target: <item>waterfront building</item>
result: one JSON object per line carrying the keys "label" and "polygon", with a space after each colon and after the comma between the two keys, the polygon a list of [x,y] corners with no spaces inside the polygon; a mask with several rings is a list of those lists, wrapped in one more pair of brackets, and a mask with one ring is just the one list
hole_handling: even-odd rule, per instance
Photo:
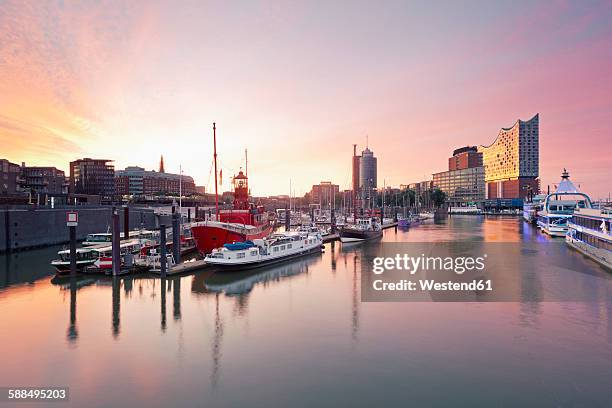
{"label": "waterfront building", "polygon": [[482,153],[478,152],[477,146],[466,146],[455,150],[454,149],[453,156],[448,159],[449,165],[448,170],[450,171],[478,167],[483,165]]}
{"label": "waterfront building", "polygon": [[112,197],[115,193],[114,170],[114,166],[109,163],[113,160],[103,159],[98,159],[84,158],[70,162],[70,180],[69,189],[71,194],[88,195],[94,195],[106,197]]}
{"label": "waterfront building", "polygon": [[330,207],[334,206],[335,202],[335,198],[339,193],[339,185],[334,184],[329,181],[323,181],[317,185],[313,185],[310,194],[311,204],[320,204],[322,208],[326,207]]}
{"label": "waterfront building", "polygon": [[433,184],[434,188],[438,188],[446,194],[446,202],[449,207],[457,207],[482,202],[485,198],[485,173],[483,165],[459,170],[450,170],[433,174]]}
{"label": "waterfront building", "polygon": [[[140,196],[148,196],[164,194],[178,195],[181,191],[183,195],[190,195],[196,193],[196,187],[193,178],[189,176],[163,172],[148,171],[141,167],[131,166],[115,172],[115,183],[117,194],[123,195]],[[160,169],[163,169],[163,158],[160,164]]]}
{"label": "waterfront building", "polygon": [[68,192],[68,187],[69,183],[65,176],[65,172],[54,167],[27,166],[23,162],[20,170],[22,179],[21,186],[23,191],[35,194],[52,195],[66,195]]}
{"label": "waterfront building", "polygon": [[529,194],[539,194],[539,115],[537,114],[528,121],[517,120],[511,128],[502,128],[494,142],[488,146],[480,146],[477,151],[481,153],[485,170],[485,180],[486,184],[485,195],[487,199],[508,198],[524,198]]}
{"label": "waterfront building", "polygon": [[434,188],[438,188],[446,194],[446,204],[450,207],[458,207],[481,202],[485,199],[485,171],[482,160],[482,153],[478,152],[477,148],[472,146],[467,146],[454,150],[453,155],[448,161],[448,171],[434,173],[432,183]]}
{"label": "waterfront building", "polygon": [[13,196],[19,194],[21,194],[21,190],[20,186],[22,182],[20,166],[5,159],[0,159],[0,195],[5,196]]}

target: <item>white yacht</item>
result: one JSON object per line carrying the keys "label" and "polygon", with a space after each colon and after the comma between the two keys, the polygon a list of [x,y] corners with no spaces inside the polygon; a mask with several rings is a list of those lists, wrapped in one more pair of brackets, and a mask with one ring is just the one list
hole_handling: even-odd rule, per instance
{"label": "white yacht", "polygon": [[592,204],[589,196],[579,191],[577,187],[569,180],[569,174],[565,168],[562,174],[562,179],[555,192],[547,195],[545,199],[541,210],[538,214],[538,227],[545,233],[551,236],[565,236],[568,231],[568,222],[571,218],[576,208],[592,208]]}
{"label": "white yacht", "polygon": [[603,265],[612,270],[612,208],[579,208],[575,210],[572,219],[568,223],[568,233],[566,237],[566,244]]}
{"label": "white yacht", "polygon": [[317,232],[307,232],[291,231],[271,235],[269,238],[243,242],[228,244],[214,250],[204,258],[206,262],[219,268],[229,270],[239,270],[259,267],[275,263],[282,262],[289,259],[306,255],[313,252],[320,252],[323,244],[321,234]]}

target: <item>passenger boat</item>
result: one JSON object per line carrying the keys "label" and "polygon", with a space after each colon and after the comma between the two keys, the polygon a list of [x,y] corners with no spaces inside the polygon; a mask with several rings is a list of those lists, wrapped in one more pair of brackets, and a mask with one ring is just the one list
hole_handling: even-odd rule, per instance
{"label": "passenger boat", "polygon": [[606,267],[612,270],[612,208],[579,208],[574,211],[572,218],[568,222],[568,233],[566,236],[566,243],[571,247],[575,249]]}
{"label": "passenger boat", "polygon": [[292,232],[283,232],[285,233],[274,234],[265,239],[257,239],[250,241],[227,243],[221,247],[213,250],[210,254],[205,257],[205,261],[209,264],[225,270],[240,270],[259,267],[267,265],[281,262],[315,252],[320,252],[322,245],[322,236],[318,233]]}
{"label": "passenger boat", "polygon": [[344,225],[340,231],[340,239],[342,243],[357,242],[375,239],[382,237],[383,231],[381,224],[378,221],[376,217],[370,217],[366,218],[357,218],[357,223]]}
{"label": "passenger boat", "polygon": [[234,195],[233,208],[228,210],[220,210],[218,204],[216,158],[216,128],[213,124],[214,140],[215,183],[216,219],[204,221],[192,224],[191,230],[199,252],[203,254],[211,253],[213,249],[218,248],[228,243],[259,239],[269,236],[272,231],[272,226],[264,207],[255,205],[249,201],[248,170],[248,161],[244,174],[241,169],[237,176],[233,177],[232,182],[234,189]]}
{"label": "passenger boat", "polygon": [[524,202],[523,207],[523,217],[527,222],[532,223],[537,223],[538,212],[542,210],[544,200],[547,195],[536,195],[530,200]]}
{"label": "passenger boat", "polygon": [[448,213],[451,214],[461,214],[478,215],[482,214],[482,209],[479,208],[475,205],[470,205],[466,206],[448,207]]}
{"label": "passenger boat", "polygon": [[[76,265],[77,271],[83,271],[85,267],[94,265],[95,262],[99,259],[100,255],[98,248],[94,247],[76,248]],[[51,261],[51,265],[56,269],[57,274],[66,274],[71,272],[71,264],[70,249],[66,250],[62,250],[58,252],[59,258]],[[102,248],[107,247],[105,244]]]}
{"label": "passenger boat", "polygon": [[538,214],[538,227],[545,233],[551,236],[559,236],[564,237],[568,231],[568,222],[571,218],[576,208],[592,208],[592,204],[589,196],[579,191],[577,187],[569,180],[569,174],[565,168],[562,174],[562,179],[554,193],[548,194],[544,200],[542,209]]}
{"label": "passenger boat", "polygon": [[[97,233],[87,234],[86,238],[82,243],[83,246],[88,246],[106,244],[110,244],[112,241],[112,233],[108,232],[106,233]],[[129,239],[141,238],[150,239],[154,239],[156,232],[148,230],[135,230],[129,232]],[[121,238],[123,241],[123,234],[121,234]]]}

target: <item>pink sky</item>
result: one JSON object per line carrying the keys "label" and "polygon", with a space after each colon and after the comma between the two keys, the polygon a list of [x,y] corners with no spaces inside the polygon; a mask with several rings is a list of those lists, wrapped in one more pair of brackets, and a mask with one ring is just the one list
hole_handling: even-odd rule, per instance
{"label": "pink sky", "polygon": [[543,188],[558,181],[563,167],[567,167],[574,181],[597,199],[610,193],[612,106],[612,7],[611,3],[553,2],[441,2],[431,6],[421,2],[266,2],[241,4],[173,2],[88,3],[7,1],[0,9],[0,157],[33,165],[53,165],[66,170],[69,161],[83,156],[113,158],[118,169],[133,164],[155,169],[163,152],[167,171],[178,171],[179,165],[200,184],[211,186],[212,122],[217,121],[219,157],[225,180],[243,164],[243,149],[249,148],[251,185],[254,195],[287,194],[291,178],[297,194],[303,194],[314,183],[327,179],[347,188],[349,184],[352,143],[364,147],[366,136],[379,161],[379,184],[397,185],[431,178],[431,173],[445,170],[450,152],[459,146],[491,143],[500,129],[540,112],[540,173]]}

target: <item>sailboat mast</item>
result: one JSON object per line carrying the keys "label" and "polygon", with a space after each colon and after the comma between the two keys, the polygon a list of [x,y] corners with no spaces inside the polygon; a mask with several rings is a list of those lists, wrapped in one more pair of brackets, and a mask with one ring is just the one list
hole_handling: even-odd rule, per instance
{"label": "sailboat mast", "polygon": [[213,139],[214,157],[214,161],[215,183],[215,201],[216,215],[216,219],[219,220],[219,213],[218,192],[217,170],[217,161],[216,140],[216,123],[213,123]]}

